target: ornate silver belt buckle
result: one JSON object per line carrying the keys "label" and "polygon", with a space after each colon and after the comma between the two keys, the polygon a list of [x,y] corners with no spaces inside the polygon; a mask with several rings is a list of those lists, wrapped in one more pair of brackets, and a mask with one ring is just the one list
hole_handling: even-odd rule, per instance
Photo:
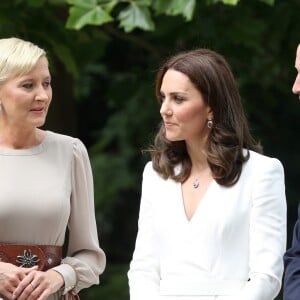
{"label": "ornate silver belt buckle", "polygon": [[40,260],[37,255],[33,254],[32,253],[30,249],[26,250],[25,248],[23,255],[18,255],[17,258],[16,262],[18,263],[20,267],[24,267],[29,268],[34,266],[37,265]]}

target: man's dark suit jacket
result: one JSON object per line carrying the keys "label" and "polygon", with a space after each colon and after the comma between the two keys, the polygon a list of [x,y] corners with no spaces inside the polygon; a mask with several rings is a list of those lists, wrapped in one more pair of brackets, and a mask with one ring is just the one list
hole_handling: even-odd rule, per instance
{"label": "man's dark suit jacket", "polygon": [[294,228],[293,235],[292,246],[286,252],[284,256],[285,273],[284,277],[283,290],[283,300],[300,300],[300,204],[298,207],[298,219],[296,223]]}

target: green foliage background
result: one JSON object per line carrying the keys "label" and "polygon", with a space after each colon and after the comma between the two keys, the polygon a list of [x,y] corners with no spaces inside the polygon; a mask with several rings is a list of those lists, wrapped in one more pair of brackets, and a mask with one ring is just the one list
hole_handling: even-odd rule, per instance
{"label": "green foliage background", "polygon": [[0,37],[16,36],[30,40],[47,49],[49,55],[53,77],[54,98],[46,126],[47,129],[80,137],[88,147],[94,172],[96,212],[100,242],[107,254],[108,262],[107,269],[101,277],[101,285],[82,291],[82,299],[115,299],[122,300],[129,299],[126,274],[134,246],[137,224],[142,169],[149,157],[141,152],[149,145],[160,120],[154,93],[154,79],[156,71],[164,59],[177,51],[199,47],[207,47],[222,53],[230,63],[238,82],[253,134],[263,143],[265,154],[279,158],[285,167],[288,208],[288,246],[290,241],[298,203],[300,162],[298,155],[300,148],[298,135],[300,107],[296,97],[292,95],[291,88],[295,75],[294,63],[296,47],[300,41],[299,0],[274,1],[270,0],[222,0],[130,0],[2,0],[0,4]]}

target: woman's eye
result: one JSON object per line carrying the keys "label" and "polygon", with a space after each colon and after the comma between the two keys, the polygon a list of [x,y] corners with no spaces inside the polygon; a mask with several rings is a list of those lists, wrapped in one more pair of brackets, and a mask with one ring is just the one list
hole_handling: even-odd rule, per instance
{"label": "woman's eye", "polygon": [[44,81],[43,85],[46,89],[48,87],[51,86],[51,82],[49,81],[45,82]]}
{"label": "woman's eye", "polygon": [[33,84],[31,83],[26,83],[22,85],[25,89],[31,89],[33,86]]}
{"label": "woman's eye", "polygon": [[174,96],[174,101],[175,99],[176,103],[180,103],[184,101],[185,99],[183,97],[179,96]]}

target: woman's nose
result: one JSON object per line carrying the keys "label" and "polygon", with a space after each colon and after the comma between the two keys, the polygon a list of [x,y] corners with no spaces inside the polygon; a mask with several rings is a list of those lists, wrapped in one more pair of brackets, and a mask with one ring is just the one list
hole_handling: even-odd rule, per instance
{"label": "woman's nose", "polygon": [[161,105],[160,112],[160,113],[162,116],[165,115],[170,115],[171,111],[170,105],[169,104],[167,100],[164,100]]}
{"label": "woman's nose", "polygon": [[36,96],[36,100],[45,101],[47,101],[49,98],[49,93],[42,85],[40,88],[39,86]]}

